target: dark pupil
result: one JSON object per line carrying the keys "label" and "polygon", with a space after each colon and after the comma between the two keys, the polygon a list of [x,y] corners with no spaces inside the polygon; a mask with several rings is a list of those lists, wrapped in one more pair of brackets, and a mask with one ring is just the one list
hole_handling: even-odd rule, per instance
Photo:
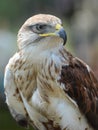
{"label": "dark pupil", "polygon": [[40,30],[44,29],[46,25],[38,25],[37,24],[36,29],[40,31]]}

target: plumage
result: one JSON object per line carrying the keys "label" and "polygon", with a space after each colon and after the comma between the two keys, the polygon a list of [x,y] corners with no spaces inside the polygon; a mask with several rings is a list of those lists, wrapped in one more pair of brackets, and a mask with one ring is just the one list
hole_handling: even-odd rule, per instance
{"label": "plumage", "polygon": [[4,81],[5,90],[6,98],[6,102],[14,119],[22,126],[27,128],[31,125],[38,130],[98,130],[98,82],[89,66],[66,50],[64,46],[67,38],[60,19],[54,16],[45,14],[40,14],[32,17],[27,20],[23,25],[19,31],[18,35],[18,39],[17,41],[19,50],[9,61],[6,67]]}

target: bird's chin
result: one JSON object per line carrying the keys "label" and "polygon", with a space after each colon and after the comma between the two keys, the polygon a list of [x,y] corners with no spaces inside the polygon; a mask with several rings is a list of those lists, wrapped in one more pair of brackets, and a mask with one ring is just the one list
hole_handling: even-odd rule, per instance
{"label": "bird's chin", "polygon": [[64,42],[64,41],[61,37],[57,36],[53,36],[51,39],[52,43],[56,45],[61,45],[62,44],[63,46]]}
{"label": "bird's chin", "polygon": [[50,49],[55,48],[61,45],[63,45],[63,41],[64,43],[63,39],[57,36],[49,36],[43,39],[41,39],[40,44],[44,46],[43,47]]}

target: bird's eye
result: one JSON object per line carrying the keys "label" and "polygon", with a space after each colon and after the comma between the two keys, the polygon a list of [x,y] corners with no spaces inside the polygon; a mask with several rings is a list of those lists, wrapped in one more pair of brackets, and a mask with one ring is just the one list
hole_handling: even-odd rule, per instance
{"label": "bird's eye", "polygon": [[44,33],[46,30],[47,25],[45,24],[34,24],[36,25],[29,26],[30,30],[32,30],[34,32],[39,34],[40,33]]}
{"label": "bird's eye", "polygon": [[46,25],[44,24],[37,24],[36,27],[37,30],[40,31],[44,30],[46,27]]}

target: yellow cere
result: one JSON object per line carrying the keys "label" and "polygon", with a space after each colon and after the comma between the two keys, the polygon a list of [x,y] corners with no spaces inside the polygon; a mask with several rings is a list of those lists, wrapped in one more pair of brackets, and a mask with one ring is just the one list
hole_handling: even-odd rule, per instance
{"label": "yellow cere", "polygon": [[57,29],[55,30],[58,30],[62,28],[63,27],[59,24],[56,24],[55,28]]}

